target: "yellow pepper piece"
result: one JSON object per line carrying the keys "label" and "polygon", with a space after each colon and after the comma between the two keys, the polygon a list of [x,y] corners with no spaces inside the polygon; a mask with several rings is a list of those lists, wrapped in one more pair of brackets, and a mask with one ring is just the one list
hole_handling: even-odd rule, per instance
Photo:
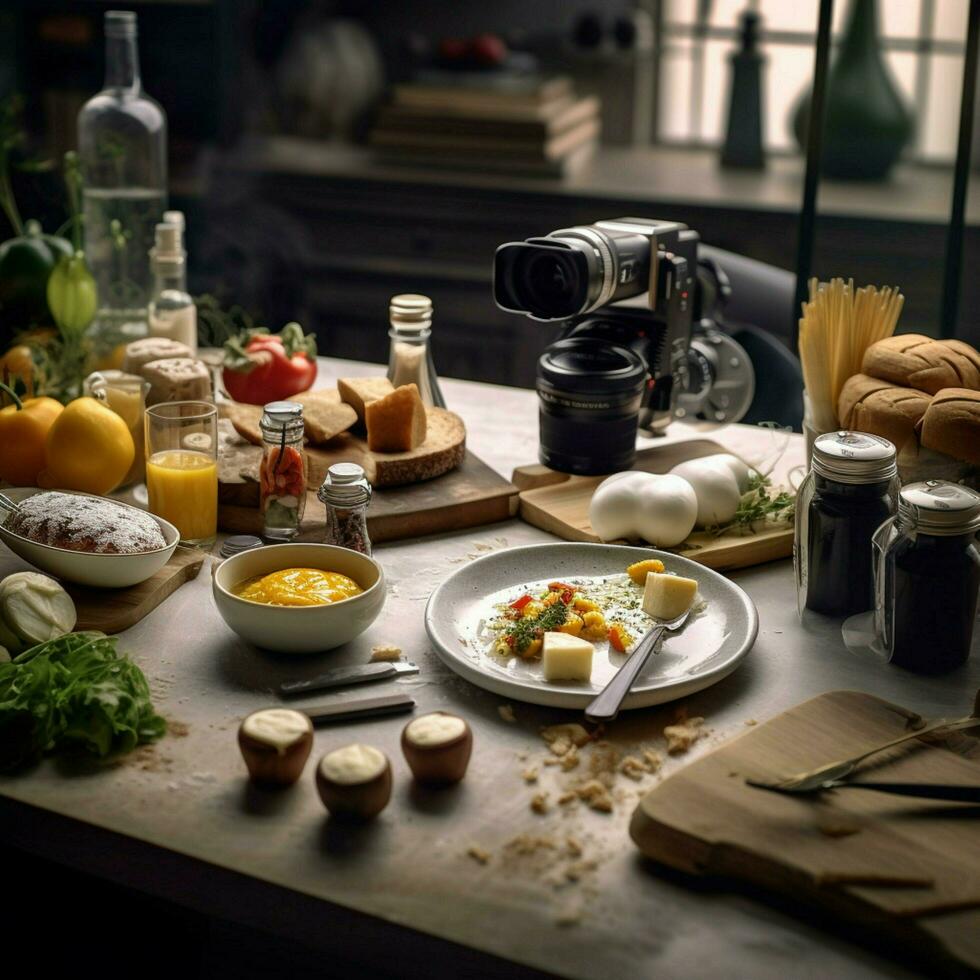
{"label": "yellow pepper piece", "polygon": [[570,614],[566,622],[557,628],[558,632],[566,633],[577,637],[582,632],[584,624],[582,618],[574,614]]}
{"label": "yellow pepper piece", "polygon": [[606,632],[606,622],[604,617],[601,612],[593,611],[587,612],[583,615],[583,627],[581,635],[587,638],[605,638]]}
{"label": "yellow pepper piece", "polygon": [[647,574],[653,572],[660,573],[664,573],[664,565],[660,560],[654,559],[647,559],[631,564],[626,571],[632,581],[641,586],[645,585]]}
{"label": "yellow pepper piece", "polygon": [[572,605],[575,610],[583,612],[596,611],[600,609],[599,605],[592,600],[580,597],[579,598],[575,598]]}

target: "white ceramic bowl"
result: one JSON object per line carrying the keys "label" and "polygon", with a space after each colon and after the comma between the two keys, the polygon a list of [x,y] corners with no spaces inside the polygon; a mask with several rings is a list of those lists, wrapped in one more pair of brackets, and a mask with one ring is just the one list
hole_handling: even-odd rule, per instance
{"label": "white ceramic bowl", "polygon": [[[229,627],[247,641],[261,648],[288,653],[308,653],[332,649],[347,643],[362,633],[376,620],[386,600],[386,585],[383,570],[378,562],[360,553],[331,545],[306,543],[288,543],[252,549],[233,556],[218,566],[213,577],[213,595],[219,612]],[[231,590],[246,579],[293,567],[308,567],[348,575],[365,590],[361,594],[330,604],[298,607],[269,605],[238,598]]]}
{"label": "white ceramic bowl", "polygon": [[[10,513],[0,507],[0,539],[16,554],[39,569],[59,578],[83,585],[104,588],[122,588],[138,584],[150,578],[169,561],[179,541],[179,531],[175,526],[161,518],[151,515],[160,526],[166,545],[153,551],[131,554],[98,554],[72,550],[39,543],[7,530],[4,525]],[[35,488],[14,488],[2,492],[17,503],[37,493],[46,492]],[[120,506],[144,513],[141,509],[115,500]],[[77,492],[78,496],[96,496]],[[61,493],[76,493],[60,490]]]}

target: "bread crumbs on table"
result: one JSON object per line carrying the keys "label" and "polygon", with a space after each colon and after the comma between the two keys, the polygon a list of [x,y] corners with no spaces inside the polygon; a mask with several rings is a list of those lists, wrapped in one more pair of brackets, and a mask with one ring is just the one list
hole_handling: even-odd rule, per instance
{"label": "bread crumbs on table", "polygon": [[501,719],[506,722],[511,724],[516,723],[516,717],[512,706],[508,704],[500,705],[496,708]]}
{"label": "bread crumbs on table", "polygon": [[491,859],[491,853],[478,845],[471,845],[466,852],[468,856],[481,865],[487,865]]}

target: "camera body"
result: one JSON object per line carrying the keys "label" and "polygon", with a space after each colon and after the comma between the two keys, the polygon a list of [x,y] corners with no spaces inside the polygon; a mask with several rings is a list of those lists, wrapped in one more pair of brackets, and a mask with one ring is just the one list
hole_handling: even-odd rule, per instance
{"label": "camera body", "polygon": [[564,321],[559,341],[547,348],[539,360],[537,389],[541,402],[541,461],[565,472],[596,474],[629,468],[635,457],[636,427],[660,432],[672,419],[676,401],[689,385],[689,369],[697,280],[699,234],[680,222],[628,217],[555,231],[545,237],[499,246],[494,262],[494,297],[499,308],[549,322]]}

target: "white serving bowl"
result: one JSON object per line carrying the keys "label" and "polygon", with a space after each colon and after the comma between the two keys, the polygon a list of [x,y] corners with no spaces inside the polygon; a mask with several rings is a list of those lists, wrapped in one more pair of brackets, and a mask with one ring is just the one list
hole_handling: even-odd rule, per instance
{"label": "white serving bowl", "polygon": [[[326,544],[286,543],[247,550],[227,559],[217,568],[213,577],[213,594],[218,611],[229,627],[247,641],[261,648],[288,653],[308,653],[329,650],[347,643],[362,633],[376,620],[386,600],[386,585],[383,570],[377,561],[358,552]],[[231,590],[246,579],[293,567],[308,567],[347,575],[365,590],[360,594],[337,602],[316,606],[277,606],[245,600],[235,595]]]}
{"label": "white serving bowl", "polygon": [[[136,585],[150,578],[169,561],[179,541],[179,531],[175,526],[155,515],[150,515],[160,526],[166,545],[153,551],[130,554],[111,554],[83,552],[39,543],[8,530],[4,524],[11,514],[0,507],[0,538],[14,553],[39,569],[59,578],[83,585],[104,588],[121,588]],[[43,491],[37,488],[14,488],[2,492],[16,503]],[[142,509],[117,501],[112,501],[122,507],[145,513]],[[93,495],[64,490],[58,492],[103,499]]]}

